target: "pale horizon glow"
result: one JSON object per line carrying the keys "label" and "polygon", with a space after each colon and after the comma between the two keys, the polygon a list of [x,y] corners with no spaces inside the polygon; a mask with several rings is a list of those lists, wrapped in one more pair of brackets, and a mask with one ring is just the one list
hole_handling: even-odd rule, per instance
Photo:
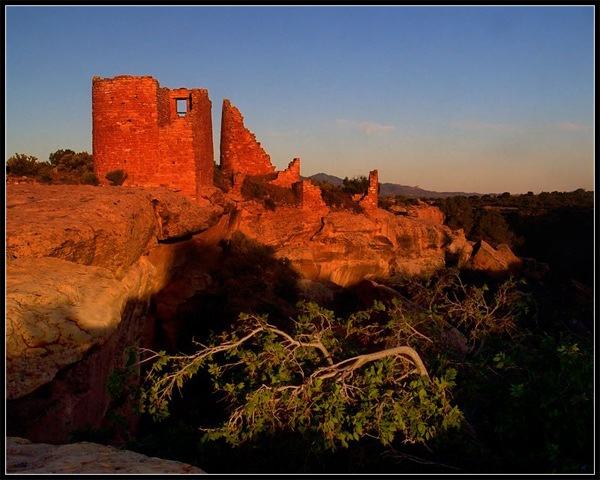
{"label": "pale horizon glow", "polygon": [[6,6],[5,117],[6,159],[18,152],[47,160],[49,154],[61,148],[91,152],[91,84],[93,76],[150,75],[167,88],[207,88],[212,101],[215,160],[219,163],[219,137],[222,99],[227,98],[240,109],[246,124],[265,148],[277,169],[284,169],[294,157],[300,157],[303,177],[321,173],[352,178],[378,168],[380,182],[416,186],[429,190],[487,193],[592,190],[594,186],[594,6],[584,7],[29,7]]}

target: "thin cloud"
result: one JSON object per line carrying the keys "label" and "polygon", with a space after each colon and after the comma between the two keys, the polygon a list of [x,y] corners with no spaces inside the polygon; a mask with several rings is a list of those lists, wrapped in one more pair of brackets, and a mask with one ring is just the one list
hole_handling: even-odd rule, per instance
{"label": "thin cloud", "polygon": [[588,130],[586,126],[581,124],[569,122],[562,122],[555,125],[561,130],[572,131],[583,131]]}
{"label": "thin cloud", "polygon": [[394,126],[386,125],[370,122],[363,122],[365,123],[360,123],[355,126],[360,132],[364,133],[368,136],[376,135],[377,136],[382,136],[387,134],[396,128]]}
{"label": "thin cloud", "polygon": [[350,121],[346,119],[336,119],[336,126],[343,128],[351,128],[356,130],[368,136],[384,136],[388,134],[395,129],[395,126],[381,124],[373,122],[358,122]]}
{"label": "thin cloud", "polygon": [[516,130],[516,126],[511,124],[496,123],[474,122],[454,122],[450,124],[451,128],[463,130],[468,131],[512,131]]}
{"label": "thin cloud", "polygon": [[282,132],[272,131],[264,132],[261,136],[268,137],[290,137],[300,135],[301,132],[298,130],[294,130],[296,131]]}

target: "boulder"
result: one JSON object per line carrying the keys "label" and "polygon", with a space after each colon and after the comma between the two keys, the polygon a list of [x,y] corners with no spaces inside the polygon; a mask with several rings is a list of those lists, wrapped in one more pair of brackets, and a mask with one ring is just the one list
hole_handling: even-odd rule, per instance
{"label": "boulder", "polygon": [[470,262],[470,268],[477,271],[482,271],[494,275],[503,275],[509,272],[514,272],[521,268],[522,262],[519,258],[515,256],[508,245],[504,244],[500,244],[496,250],[484,240],[480,240],[474,247],[474,253]]}
{"label": "boulder", "polygon": [[127,450],[120,450],[114,447],[87,442],[62,445],[54,445],[39,443],[33,443],[26,439],[15,437],[7,437],[6,442],[6,473],[11,474],[202,474],[207,473],[202,470],[189,464],[147,456]]}

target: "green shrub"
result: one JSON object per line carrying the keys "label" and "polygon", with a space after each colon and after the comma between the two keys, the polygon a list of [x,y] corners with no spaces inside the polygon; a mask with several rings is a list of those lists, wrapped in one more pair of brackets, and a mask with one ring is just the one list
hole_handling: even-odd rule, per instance
{"label": "green shrub", "polygon": [[399,194],[394,197],[396,206],[397,205],[401,205],[405,206],[414,205],[418,204],[418,199],[409,197],[408,196]]}
{"label": "green shrub", "polygon": [[63,157],[68,154],[73,155],[77,154],[76,153],[76,152],[70,149],[59,149],[49,155],[49,160],[50,164],[54,167],[58,167],[59,164],[62,158]]}
{"label": "green shrub", "polygon": [[355,177],[349,180],[346,176],[343,181],[343,191],[351,195],[358,194],[364,194],[367,192],[369,185],[369,181],[365,176]]}
{"label": "green shrub", "polygon": [[64,150],[61,149],[49,155],[50,164],[58,169],[59,171],[68,172],[84,173],[93,170],[93,156],[87,152],[82,152],[76,153],[72,150],[68,149]]}
{"label": "green shrub", "polygon": [[18,153],[16,153],[6,161],[6,171],[10,174],[24,176],[34,176],[39,174],[41,170],[49,171],[49,165],[45,162],[39,162],[37,157]]}
{"label": "green shrub", "polygon": [[214,165],[213,174],[213,182],[214,186],[226,193],[228,193],[231,187],[231,179],[228,179],[226,175],[224,175],[221,169],[220,165]]}
{"label": "green shrub", "polygon": [[94,172],[85,172],[82,176],[82,182],[83,184],[96,186],[99,185],[99,180],[97,176]]}
{"label": "green shrub", "polygon": [[276,206],[289,205],[294,205],[298,202],[292,189],[266,183],[276,178],[275,174],[262,176],[252,176],[246,177],[242,186],[242,195],[244,199],[251,200],[256,200],[262,203],[268,209],[275,210]]}
{"label": "green shrub", "polygon": [[378,204],[379,208],[383,209],[388,210],[393,206],[395,205],[395,200],[391,197],[387,196],[385,197],[379,197],[378,202]]}
{"label": "green shrub", "polygon": [[121,186],[128,177],[128,174],[121,169],[119,169],[107,173],[105,176],[106,179],[110,181],[112,186]]}
{"label": "green shrub", "polygon": [[323,200],[330,208],[340,210],[344,209],[352,211],[355,213],[363,213],[364,209],[357,202],[352,199],[350,194],[346,192],[344,188],[334,185],[329,182],[321,182],[317,180],[310,180],[316,185],[320,187]]}

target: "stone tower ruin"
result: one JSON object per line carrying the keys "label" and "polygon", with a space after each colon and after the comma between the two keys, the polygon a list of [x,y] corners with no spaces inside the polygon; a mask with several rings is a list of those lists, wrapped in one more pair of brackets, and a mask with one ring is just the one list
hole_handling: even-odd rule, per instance
{"label": "stone tower ruin", "polygon": [[206,89],[169,89],[160,86],[157,80],[149,76],[134,76],[125,75],[112,78],[93,77],[92,84],[93,151],[95,173],[102,180],[108,172],[120,169],[128,174],[127,184],[139,186],[161,186],[180,191],[193,198],[197,197],[202,187],[213,184],[214,159],[211,108],[211,102]]}

